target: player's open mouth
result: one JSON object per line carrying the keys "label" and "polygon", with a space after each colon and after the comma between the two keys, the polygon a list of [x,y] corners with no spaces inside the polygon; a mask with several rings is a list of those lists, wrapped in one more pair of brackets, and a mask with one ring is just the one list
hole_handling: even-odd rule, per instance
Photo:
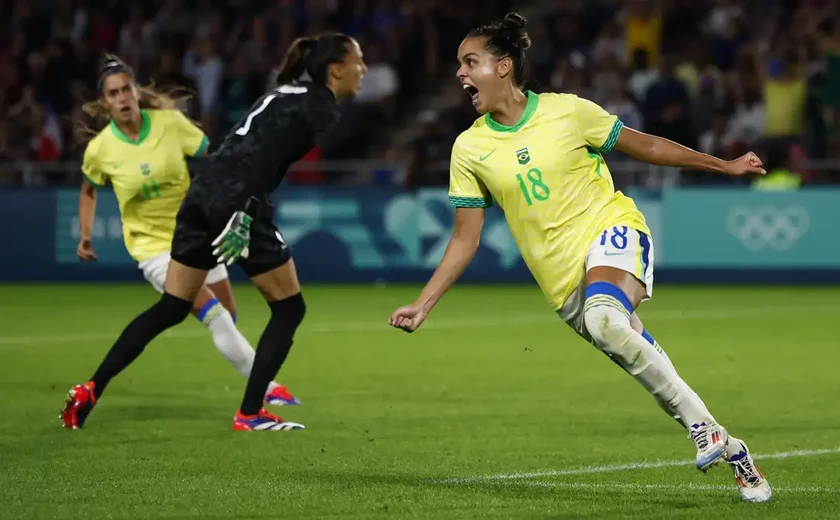
{"label": "player's open mouth", "polygon": [[473,105],[477,105],[478,101],[479,93],[478,89],[474,86],[467,84],[463,84],[463,88],[467,93],[471,97]]}

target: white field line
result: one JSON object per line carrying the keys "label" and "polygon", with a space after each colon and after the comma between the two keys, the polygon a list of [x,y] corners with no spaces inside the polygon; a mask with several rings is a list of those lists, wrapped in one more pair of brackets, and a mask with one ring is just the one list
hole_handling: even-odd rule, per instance
{"label": "white field line", "polygon": [[[699,309],[688,311],[670,310],[642,312],[641,316],[643,320],[665,320],[669,321],[694,320],[712,320],[758,318],[785,318],[793,316],[826,315],[836,316],[840,310],[840,306],[790,306],[754,307],[735,309]],[[555,325],[561,322],[549,312],[540,315],[500,316],[490,318],[478,316],[474,319],[466,320],[455,320],[437,319],[433,315],[423,326],[424,330],[443,330],[525,325]],[[84,334],[31,335],[23,336],[0,336],[0,346],[42,344],[74,342],[115,340],[121,331],[115,330],[108,333],[99,332]],[[379,322],[346,322],[313,324],[305,322],[300,330],[304,333],[378,332],[393,332],[392,328],[387,325],[387,315]],[[191,339],[205,336],[207,332],[203,329],[182,330],[176,329],[165,332],[162,337],[172,339]],[[255,327],[247,327],[242,332],[261,332]]]}
{"label": "white field line", "polygon": [[[732,493],[733,486],[695,484],[690,483],[669,485],[665,484],[596,483],[554,482],[538,482],[528,481],[519,484],[531,487],[540,487],[574,489],[578,489],[609,492],[626,490],[635,491],[674,491],[678,492],[693,491],[704,491]],[[840,489],[819,487],[773,487],[773,492],[796,494],[840,494]]]}
{"label": "white field line", "polygon": [[[691,466],[695,464],[695,460],[669,460],[671,461],[640,462],[634,463],[583,467],[564,470],[552,470],[522,473],[515,473],[469,477],[465,478],[453,478],[436,480],[437,483],[446,484],[464,484],[511,480],[528,480],[541,477],[548,477],[607,473],[625,471],[653,469],[671,467]],[[765,454],[754,454],[753,459],[758,460],[770,460],[840,454],[840,447],[828,449],[800,450]]]}

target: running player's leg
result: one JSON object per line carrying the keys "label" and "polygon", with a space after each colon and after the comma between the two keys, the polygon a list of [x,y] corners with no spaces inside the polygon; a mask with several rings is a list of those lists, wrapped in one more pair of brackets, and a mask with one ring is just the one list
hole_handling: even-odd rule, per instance
{"label": "running player's leg", "polygon": [[671,367],[674,368],[673,364],[669,357],[661,347],[645,328],[643,323],[635,311],[630,317],[630,323],[631,327],[653,346],[661,356],[663,356]]}
{"label": "running player's leg", "polygon": [[86,383],[72,388],[60,416],[65,427],[81,428],[85,420],[111,380],[134,361],[143,351],[148,343],[165,330],[182,322],[191,312],[195,300],[205,283],[207,272],[217,264],[209,244],[213,241],[209,234],[208,225],[200,205],[190,202],[190,192],[178,214],[172,250],[172,259],[168,264],[165,286],[161,298],[148,309],[139,315],[127,326],[109,351],[91,379]]}
{"label": "running player's leg", "polygon": [[204,285],[206,270],[189,267],[172,260],[169,265],[164,294],[156,303],[133,320],[124,330],[91,380],[95,385],[94,395],[98,398],[112,378],[120,372],[142,353],[146,345],[165,330],[182,322],[189,314],[193,307],[193,302]]}
{"label": "running player's leg", "polygon": [[612,237],[595,240],[588,253],[586,264],[587,269],[584,311],[584,323],[596,346],[623,368],[650,392],[663,409],[683,423],[690,431],[698,448],[697,467],[704,471],[724,457],[727,433],[717,424],[705,405],[679,376],[666,356],[632,326],[631,317],[640,303],[652,296],[652,244],[647,235],[626,227],[617,227],[607,231]]}
{"label": "running player's leg", "polygon": [[[201,291],[194,304],[194,312],[199,320],[208,327],[211,332],[215,346],[243,377],[249,377],[254,361],[255,352],[246,338],[240,333],[235,324],[235,306],[232,288],[224,265],[218,265],[209,272],[206,280],[207,288]],[[300,404],[299,400],[292,395],[286,387],[273,381],[269,382],[265,396],[265,403],[279,406]]]}
{"label": "running player's leg", "polygon": [[[247,340],[239,331],[235,325],[232,293],[228,279],[227,270],[224,265],[218,265],[209,271],[205,282],[206,286],[200,292],[194,303],[193,312],[199,321],[206,326],[211,333],[215,347],[243,377],[248,377],[253,361],[254,352]],[[222,295],[228,301],[228,305],[223,304]]]}
{"label": "running player's leg", "polygon": [[281,418],[268,414],[262,407],[262,400],[269,382],[275,377],[290,351],[295,333],[305,314],[305,306],[294,264],[279,232],[274,227],[269,216],[255,218],[251,227],[250,256],[239,263],[246,274],[263,295],[270,309],[270,318],[258,343],[253,367],[244,394],[241,406],[235,417],[234,430],[283,430],[304,428],[299,424],[286,422]]}
{"label": "running player's leg", "polygon": [[[771,499],[772,490],[768,482],[756,465],[745,442],[730,435],[726,444],[726,460],[734,474],[742,500],[752,502],[765,502]],[[674,367],[667,355],[661,348],[653,337],[647,332],[638,316],[634,313],[631,317],[631,326],[647,340],[667,362],[673,370]],[[687,384],[684,388],[697,399],[701,399]],[[657,401],[669,415],[674,415],[673,411],[667,408],[665,404]],[[682,425],[681,420],[677,414],[674,418]]]}
{"label": "running player's leg", "polygon": [[210,271],[207,278],[206,283],[211,290],[222,305],[227,309],[235,323],[237,322],[238,312],[232,287],[228,275],[226,267],[221,264]]}
{"label": "running player's leg", "polygon": [[[220,302],[212,290],[205,286],[200,288],[192,306],[192,312],[200,322],[206,326],[211,333],[214,344],[219,351],[238,372],[244,377],[248,376],[253,359],[253,350],[244,337],[240,334],[235,325],[231,314]],[[159,293],[163,294],[171,258],[170,252],[165,252],[153,258],[141,262],[139,266],[145,278]],[[218,287],[227,281],[228,275],[224,265],[217,265],[208,272],[205,283]]]}
{"label": "running player's leg", "polygon": [[131,364],[143,351],[148,344],[163,331],[182,322],[190,313],[193,301],[204,284],[206,270],[191,268],[173,261],[170,264],[165,293],[157,302],[134,319],[123,331],[88,382],[83,384],[74,386],[70,391],[60,415],[64,427],[75,429],[82,428],[88,416],[111,380]]}
{"label": "running player's leg", "polygon": [[[634,312],[630,317],[631,327],[645,339],[657,352],[665,361],[671,370],[676,371],[675,367],[667,354],[658,343],[646,329],[636,313]],[[672,417],[683,427],[687,429],[689,428],[682,420],[678,413],[666,402],[657,399],[657,395],[653,397],[662,409]],[[685,389],[692,394],[696,399],[700,399],[694,391],[686,384]]]}

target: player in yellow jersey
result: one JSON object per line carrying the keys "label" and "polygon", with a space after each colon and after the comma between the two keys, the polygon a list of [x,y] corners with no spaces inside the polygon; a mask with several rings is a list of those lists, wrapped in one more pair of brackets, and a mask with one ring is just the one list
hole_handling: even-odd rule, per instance
{"label": "player in yellow jersey", "polygon": [[477,250],[486,208],[495,201],[503,210],[523,258],[552,307],[566,323],[622,367],[653,395],[658,404],[687,430],[697,449],[696,465],[702,472],[723,459],[732,467],[743,500],[761,502],[771,499],[771,487],[755,466],[745,444],[719,425],[701,400],[679,376],[665,353],[645,330],[634,310],[653,295],[653,244],[644,218],[630,198],[616,191],[602,153],[615,149],[648,163],[714,171],[729,175],[764,174],[759,158],[751,153],[729,162],[694,151],[667,140],[625,128],[618,119],[590,101],[568,94],[537,94],[521,91],[524,54],[530,43],[523,16],[511,12],[504,20],[472,30],[460,45],[458,77],[481,117],[455,140],[451,153],[450,202],[456,208],[454,233],[438,268],[414,304],[396,309],[388,323],[412,333],[468,265]]}
{"label": "player in yellow jersey", "polygon": [[[117,198],[122,221],[125,246],[146,279],[158,292],[162,293],[170,260],[170,251],[177,215],[190,184],[190,177],[184,158],[206,154],[208,144],[206,135],[177,109],[173,99],[151,89],[137,86],[131,69],[116,56],[108,55],[103,59],[98,80],[100,99],[84,106],[90,115],[110,121],[89,143],[85,151],[82,168],[85,179],[82,184],[79,204],[80,242],[76,253],[82,261],[96,261],[96,254],[90,242],[97,200],[96,188],[110,183]],[[216,347],[244,378],[249,376],[255,355],[254,350],[236,327],[234,297],[225,266],[220,264],[208,272],[204,286],[194,301],[193,313],[209,329]],[[285,387],[272,382],[267,390],[266,402],[276,405],[299,404]],[[65,427],[81,427],[80,422],[71,414],[62,412]],[[104,388],[96,388],[94,394],[97,398]]]}

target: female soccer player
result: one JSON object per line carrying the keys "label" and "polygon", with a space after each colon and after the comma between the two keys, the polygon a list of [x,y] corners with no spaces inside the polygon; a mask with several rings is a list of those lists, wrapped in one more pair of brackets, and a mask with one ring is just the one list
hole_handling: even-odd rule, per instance
{"label": "female soccer player", "polygon": [[[339,117],[337,103],[357,94],[366,69],[358,43],[348,36],[337,33],[326,33],[316,38],[302,38],[294,42],[277,77],[280,86],[257,100],[250,112],[226,137],[219,150],[191,164],[192,181],[178,215],[172,245],[172,253],[161,299],[127,326],[89,383],[75,387],[67,412],[81,424],[110,380],[142,352],[146,345],[160,333],[184,320],[204,286],[207,275],[217,264],[237,261],[265,298],[271,311],[270,319],[260,340],[241,406],[234,419],[234,430],[281,430],[302,429],[304,425],[288,422],[264,410],[262,403],[267,387],[288,355],[296,329],[304,317],[305,307],[293,261],[281,235],[273,223],[274,211],[269,198],[291,165],[305,155],[323,134],[333,128]],[[297,81],[306,74],[309,81]]]}
{"label": "female soccer player", "polygon": [[731,436],[717,423],[704,404],[676,372],[668,357],[643,327],[634,310],[651,295],[653,287],[653,246],[645,220],[631,199],[616,191],[602,153],[615,149],[652,164],[708,170],[730,175],[765,174],[760,161],[752,152],[729,162],[691,150],[667,140],[631,130],[596,104],[569,94],[536,94],[520,90],[525,50],[530,46],[524,18],[512,12],[503,21],[473,29],[460,45],[458,78],[482,116],[454,141],[451,158],[449,202],[456,208],[454,232],[440,264],[415,303],[395,310],[388,323],[409,332],[415,331],[473,258],[478,246],[485,210],[494,200],[500,203],[523,258],[549,301],[565,322],[621,366],[651,393],[659,404],[686,428],[697,447],[696,466],[703,472],[722,459],[732,466],[744,501],[769,501],[772,489],[754,464],[745,443]]}
{"label": "female soccer player", "polygon": [[[84,106],[89,115],[111,121],[87,144],[82,167],[84,175],[79,202],[80,242],[76,253],[82,261],[95,261],[97,257],[92,246],[91,237],[97,199],[96,188],[110,182],[119,203],[125,246],[147,280],[158,292],[162,292],[170,259],[170,249],[174,232],[176,215],[191,183],[185,157],[205,155],[208,144],[207,137],[176,108],[173,99],[152,89],[136,85],[132,70],[116,56],[106,55],[101,64],[98,85],[100,99]],[[209,329],[216,347],[243,377],[249,376],[254,359],[254,350],[235,326],[234,296],[225,265],[218,265],[209,271],[192,300],[192,312]],[[299,404],[284,386],[271,382],[265,397],[267,403],[276,405]],[[72,402],[76,401],[78,391],[73,389],[61,417],[65,427],[80,428],[83,422],[73,412]],[[93,383],[87,383],[84,388],[93,388]]]}

